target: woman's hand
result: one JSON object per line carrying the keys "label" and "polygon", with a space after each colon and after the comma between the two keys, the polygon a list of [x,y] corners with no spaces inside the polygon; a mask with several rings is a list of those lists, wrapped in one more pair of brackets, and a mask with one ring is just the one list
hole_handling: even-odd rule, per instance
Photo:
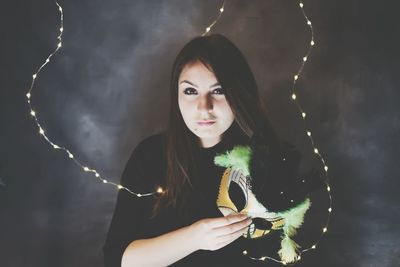
{"label": "woman's hand", "polygon": [[227,245],[232,242],[238,238],[247,231],[248,226],[251,224],[252,220],[247,218],[247,215],[243,214],[231,214],[225,217],[209,218],[203,219],[198,221],[189,226],[192,232],[193,240],[195,242],[198,249],[215,251]]}

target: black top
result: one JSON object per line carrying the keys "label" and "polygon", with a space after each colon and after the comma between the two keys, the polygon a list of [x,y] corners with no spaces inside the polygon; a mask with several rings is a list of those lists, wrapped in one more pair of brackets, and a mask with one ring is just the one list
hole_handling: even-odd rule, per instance
{"label": "black top", "polygon": [[[177,210],[168,209],[163,211],[156,217],[150,220],[152,207],[155,202],[154,196],[137,197],[124,190],[119,191],[114,213],[103,249],[105,267],[120,267],[123,253],[127,246],[133,241],[137,239],[152,238],[191,224],[203,218],[219,217],[223,216],[216,204],[219,185],[225,168],[214,165],[213,161],[215,154],[230,150],[234,144],[226,138],[213,147],[207,148],[200,148],[200,153],[195,159],[198,164],[201,178],[192,181],[194,188],[188,200],[190,208],[185,217],[179,216]],[[127,163],[122,175],[121,184],[137,193],[154,192],[158,185],[165,184],[162,180],[165,176],[166,166],[164,153],[165,149],[165,133],[161,132],[145,139],[137,145]],[[240,237],[221,249],[213,251],[203,250],[196,251],[169,266],[271,266],[272,262],[263,262],[252,260],[242,254],[243,250],[251,248],[252,251],[257,251],[258,241]],[[276,239],[280,236],[270,236],[271,245],[263,243],[263,252],[266,245],[272,251],[277,251],[279,243]]]}

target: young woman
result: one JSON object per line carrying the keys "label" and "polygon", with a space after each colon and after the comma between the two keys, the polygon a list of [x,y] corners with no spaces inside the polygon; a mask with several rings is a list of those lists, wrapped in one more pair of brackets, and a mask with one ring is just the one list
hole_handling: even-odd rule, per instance
{"label": "young woman", "polygon": [[114,213],[103,249],[104,253],[105,267],[162,266],[253,266],[265,264],[247,258],[242,255],[244,240],[243,235],[251,222],[251,218],[247,218],[246,214],[223,216],[216,206],[216,201],[220,180],[224,169],[215,165],[213,161],[216,154],[223,152],[239,144],[249,144],[254,133],[261,131],[266,143],[272,150],[280,144],[269,122],[252,72],[243,55],[235,45],[221,34],[213,34],[203,37],[197,37],[189,41],[178,54],[173,66],[170,87],[170,107],[168,129],[145,139],[137,145],[127,163],[121,179],[121,184],[135,192],[154,192],[159,185],[165,190],[163,194],[138,198],[124,190],[119,192]]}

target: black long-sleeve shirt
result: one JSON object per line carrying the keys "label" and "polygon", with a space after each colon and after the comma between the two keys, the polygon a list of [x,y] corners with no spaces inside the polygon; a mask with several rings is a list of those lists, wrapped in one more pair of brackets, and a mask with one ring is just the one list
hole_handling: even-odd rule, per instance
{"label": "black long-sleeve shirt", "polygon": [[[232,148],[233,143],[223,140],[211,148],[200,148],[200,153],[196,159],[201,179],[192,180],[194,188],[188,200],[189,209],[186,215],[181,217],[175,209],[163,210],[157,217],[150,219],[152,207],[155,202],[154,196],[137,197],[124,190],[119,191],[114,213],[103,249],[105,267],[120,267],[123,253],[127,246],[133,241],[139,239],[152,238],[191,224],[201,219],[223,216],[216,204],[218,190],[222,175],[225,169],[214,165],[213,160],[216,154],[223,152]],[[161,132],[145,139],[137,145],[127,163],[122,175],[121,184],[135,192],[139,193],[154,192],[159,184],[163,184],[166,170],[165,153],[165,132]],[[217,251],[200,250],[196,251],[169,266],[272,266],[272,262],[263,262],[252,260],[242,254],[242,251],[249,248],[256,254],[260,244],[258,240],[248,240],[243,237],[239,238]],[[268,237],[270,245],[263,241],[263,250],[278,251],[279,238],[277,234]]]}

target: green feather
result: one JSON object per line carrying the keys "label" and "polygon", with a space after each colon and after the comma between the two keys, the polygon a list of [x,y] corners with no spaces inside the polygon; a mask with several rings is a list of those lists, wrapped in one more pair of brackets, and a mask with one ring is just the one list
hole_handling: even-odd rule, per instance
{"label": "green feather", "polygon": [[286,236],[282,239],[281,244],[281,248],[278,252],[279,255],[282,261],[284,261],[286,263],[290,263],[295,262],[298,258],[298,250],[300,246],[288,236]]}
{"label": "green feather", "polygon": [[306,212],[311,206],[311,202],[309,198],[306,198],[303,202],[298,205],[297,206],[283,212],[278,212],[277,214],[284,218],[285,222],[283,229],[283,237],[281,243],[281,248],[278,252],[282,260],[283,261],[288,263],[296,261],[298,257],[298,250],[300,246],[293,240],[289,238],[296,234],[298,228],[303,224],[304,220],[304,216]]}
{"label": "green feather", "polygon": [[246,146],[235,146],[232,150],[221,154],[218,154],[214,159],[214,163],[219,166],[226,167],[226,168],[231,167],[237,170],[241,170],[245,176],[249,175],[250,174],[249,169],[249,164],[251,156],[251,151],[250,147]]}
{"label": "green feather", "polygon": [[306,198],[303,202],[298,205],[297,206],[283,212],[277,212],[278,215],[284,218],[285,222],[283,229],[286,235],[292,236],[297,233],[296,232],[297,227],[298,228],[303,224],[304,220],[304,216],[306,212],[310,207],[311,206],[311,202],[309,198]]}

